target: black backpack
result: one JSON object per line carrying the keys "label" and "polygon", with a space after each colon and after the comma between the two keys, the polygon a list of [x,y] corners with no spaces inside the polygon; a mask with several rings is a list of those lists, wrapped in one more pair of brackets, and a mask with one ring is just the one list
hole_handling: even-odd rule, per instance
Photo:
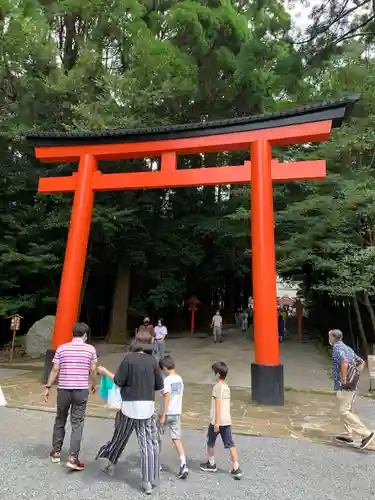
{"label": "black backpack", "polygon": [[359,382],[361,370],[363,364],[363,360],[359,360],[357,361],[353,361],[353,363],[349,365],[347,374],[346,383],[342,385],[342,389],[344,390],[351,391],[355,391],[357,388]]}

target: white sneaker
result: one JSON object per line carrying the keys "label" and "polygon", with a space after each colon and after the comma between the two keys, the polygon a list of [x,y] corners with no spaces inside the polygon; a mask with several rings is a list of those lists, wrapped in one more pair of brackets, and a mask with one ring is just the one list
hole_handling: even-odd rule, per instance
{"label": "white sneaker", "polygon": [[102,471],[111,477],[113,477],[115,474],[115,465],[108,461],[108,462],[102,469]]}
{"label": "white sneaker", "polygon": [[152,484],[149,482],[142,481],[142,488],[143,492],[147,495],[151,495],[152,493]]}

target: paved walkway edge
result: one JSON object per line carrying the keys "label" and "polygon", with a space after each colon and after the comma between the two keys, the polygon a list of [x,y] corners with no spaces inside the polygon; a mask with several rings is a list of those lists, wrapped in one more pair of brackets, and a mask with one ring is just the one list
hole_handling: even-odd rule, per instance
{"label": "paved walkway edge", "polygon": [[[20,363],[15,363],[11,364],[5,363],[0,363],[0,369],[10,369],[30,371],[34,371],[41,370],[40,366],[37,361],[35,364],[31,363],[30,364]],[[284,391],[292,391],[302,393],[306,393],[326,395],[334,395],[335,393],[333,390],[324,388],[320,389],[308,388],[298,388],[290,386],[285,386]],[[365,391],[360,391],[358,395],[366,398],[375,399],[375,392]],[[233,385],[231,387],[234,389],[249,389],[250,394],[250,388]]]}
{"label": "paved walkway edge", "polygon": [[[5,408],[9,408],[22,410],[43,412],[48,413],[56,413],[56,406],[55,408],[40,406],[26,405],[19,405],[10,403],[5,406]],[[104,415],[89,408],[86,413],[86,418],[99,418],[105,420],[114,420],[115,418],[116,412],[111,413]],[[234,434],[238,435],[258,437],[271,437],[268,435],[263,436],[259,433],[253,432],[249,431],[233,431]],[[191,422],[184,422],[184,427],[195,430],[206,430],[206,426],[198,425]],[[275,436],[276,438],[280,436]]]}
{"label": "paved walkway edge", "polygon": [[[291,392],[308,393],[314,394],[329,395],[336,395],[335,391],[328,389],[319,389],[305,388],[301,388],[285,387],[284,390],[287,391]],[[358,396],[364,397],[366,398],[375,399],[375,392],[366,392],[360,391],[359,393],[358,391]]]}

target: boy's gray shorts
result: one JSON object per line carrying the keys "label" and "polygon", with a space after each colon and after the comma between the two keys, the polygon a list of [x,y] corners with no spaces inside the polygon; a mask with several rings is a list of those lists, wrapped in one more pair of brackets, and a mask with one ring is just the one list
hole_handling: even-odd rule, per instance
{"label": "boy's gray shorts", "polygon": [[167,415],[166,418],[164,426],[159,425],[159,429],[160,435],[164,434],[165,428],[169,428],[170,436],[172,440],[180,440],[181,438],[181,419],[180,415]]}

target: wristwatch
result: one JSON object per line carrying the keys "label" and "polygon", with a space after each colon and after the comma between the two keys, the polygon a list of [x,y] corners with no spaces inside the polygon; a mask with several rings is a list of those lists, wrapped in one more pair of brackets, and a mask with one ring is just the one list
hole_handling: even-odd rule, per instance
{"label": "wristwatch", "polygon": [[48,389],[51,389],[51,386],[46,385],[45,387]]}

